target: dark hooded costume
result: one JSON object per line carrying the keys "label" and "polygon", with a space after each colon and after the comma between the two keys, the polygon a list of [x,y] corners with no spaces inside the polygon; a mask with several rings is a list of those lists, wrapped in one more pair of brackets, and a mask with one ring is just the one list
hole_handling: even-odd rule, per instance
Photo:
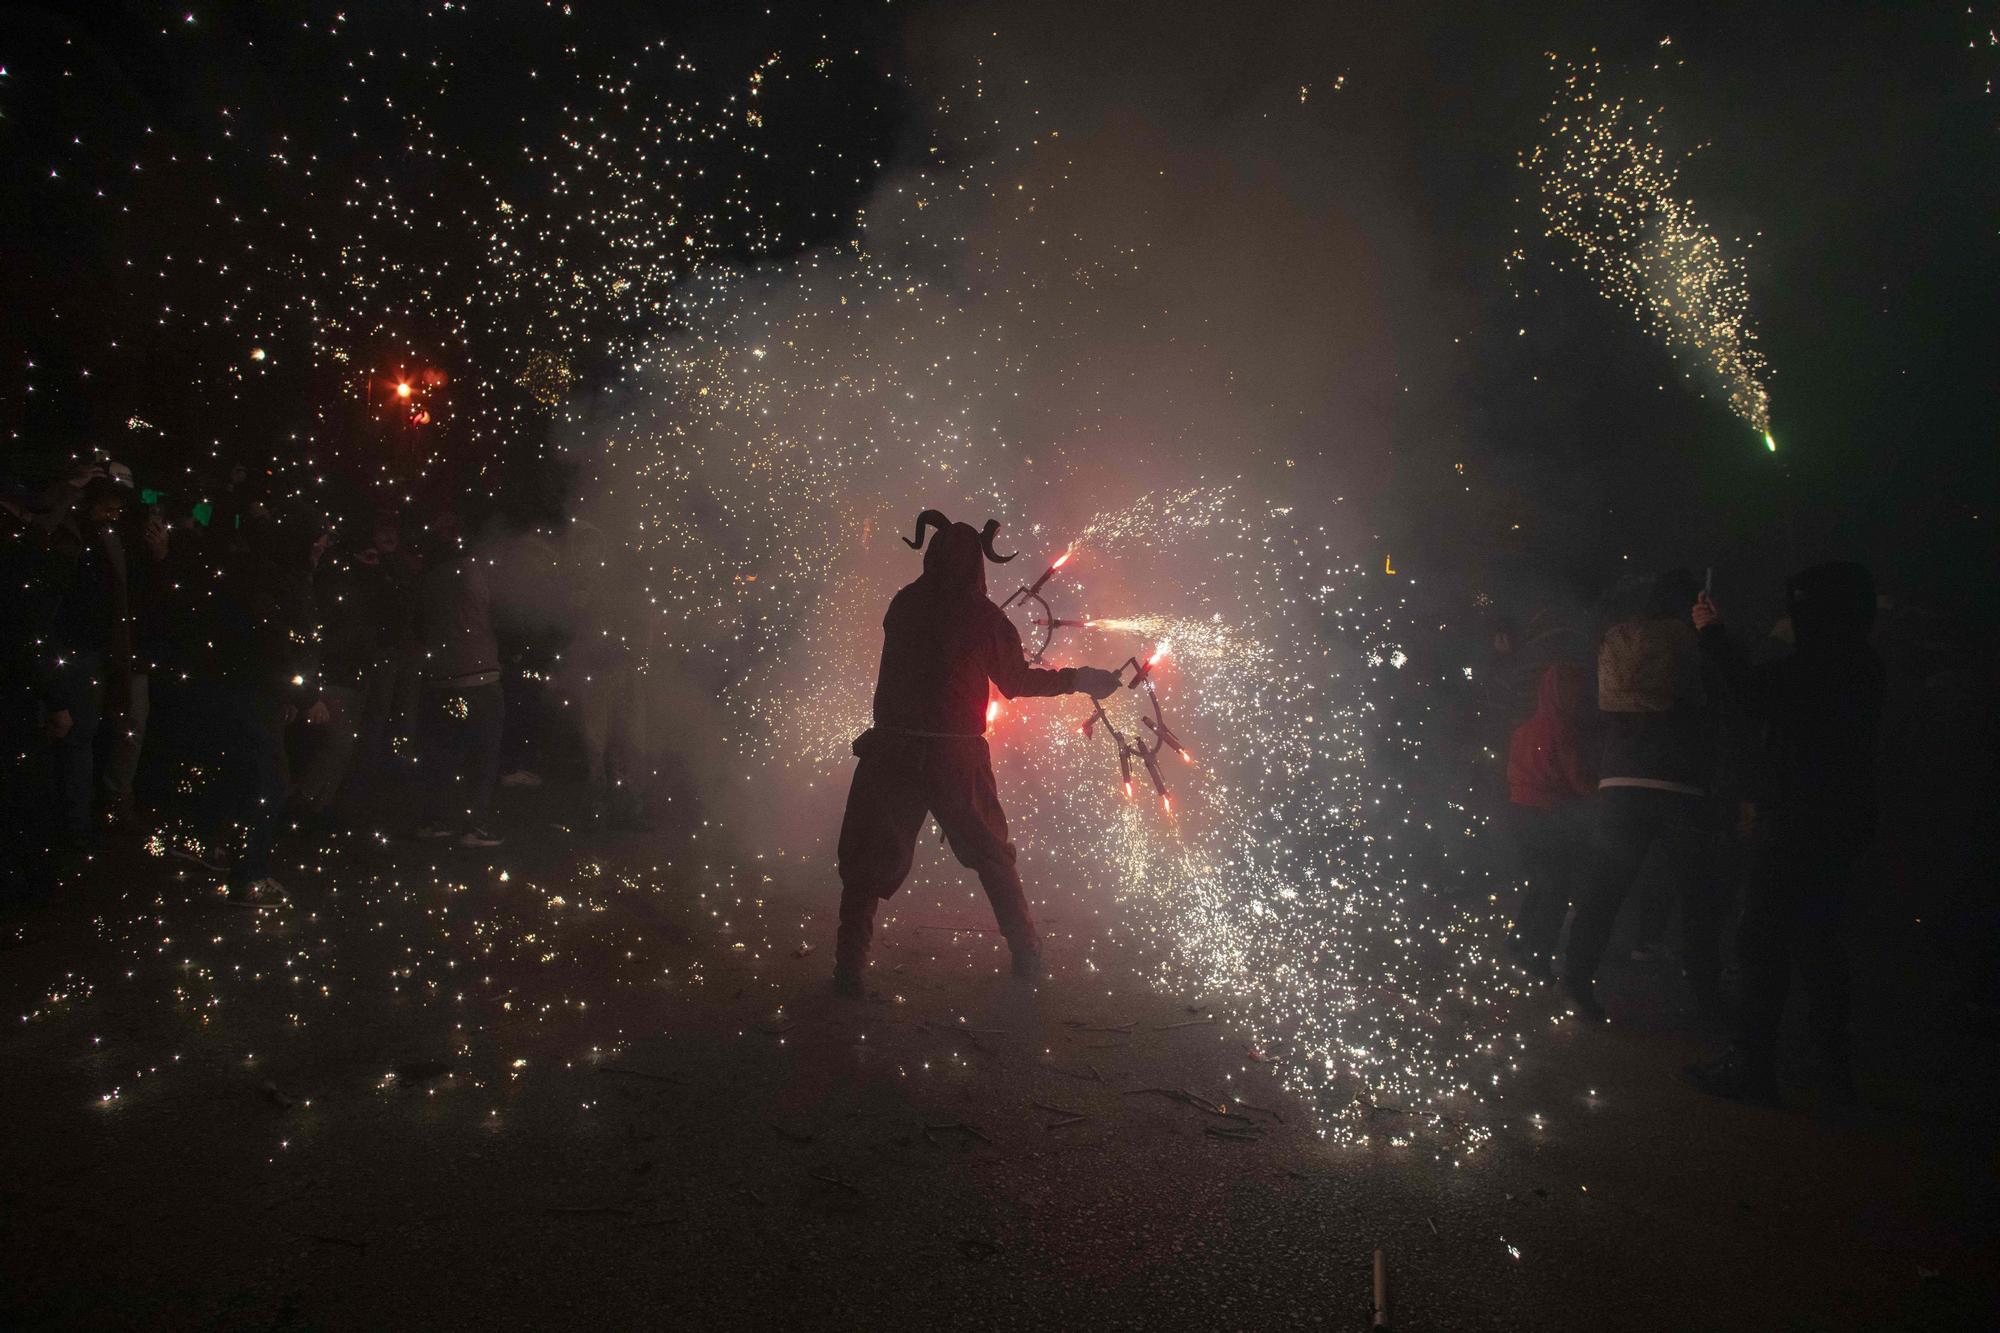
{"label": "dark hooded costume", "polygon": [[924,554],[924,573],[897,593],[884,617],[884,643],[874,701],[874,726],[853,744],[858,759],[837,848],[842,892],[837,958],[838,974],[855,980],[867,956],[876,903],[893,895],[907,878],[925,815],[934,816],[958,861],[978,875],[1018,964],[1038,954],[1038,936],[1017,872],[984,735],[990,683],[1008,698],[1056,696],[1076,690],[1074,669],[1039,669],[1028,664],[1017,629],[986,595],[984,560],[1004,561],[991,546],[999,524],[990,520],[983,532],[925,510],[910,547],[921,547],[927,527],[939,529]]}
{"label": "dark hooded costume", "polygon": [[1720,623],[1701,630],[1700,647],[1718,671],[1726,703],[1762,734],[1749,776],[1758,811],[1755,866],[1738,939],[1743,975],[1739,1046],[1751,1086],[1770,1091],[1778,1031],[1795,963],[1810,1000],[1810,1025],[1824,1074],[1839,1084],[1847,1079],[1850,995],[1841,919],[1876,820],[1876,749],[1885,693],[1884,670],[1869,641],[1875,613],[1875,590],[1867,569],[1854,563],[1826,563],[1791,578],[1785,594],[1797,645],[1792,655],[1755,667]]}

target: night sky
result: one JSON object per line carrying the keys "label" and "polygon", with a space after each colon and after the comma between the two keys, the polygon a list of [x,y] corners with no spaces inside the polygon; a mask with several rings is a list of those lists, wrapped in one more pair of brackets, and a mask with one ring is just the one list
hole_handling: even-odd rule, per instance
{"label": "night sky", "polygon": [[[1967,607],[1994,593],[1996,133],[1994,14],[1956,4],[1678,6],[1364,7],[1313,21],[1112,9],[1058,57],[1068,77],[1106,80],[1133,123],[1179,132],[1246,116],[1273,83],[1340,100],[1326,145],[1371,198],[1358,224],[1425,292],[1388,291],[1370,338],[1390,353],[1369,367],[1391,409],[1386,454],[1354,468],[1391,546],[1425,547],[1456,570],[1537,566],[1598,591],[1624,562],[1714,564],[1748,582],[1797,560],[1858,553],[1903,600]],[[7,192],[0,430],[21,467],[82,450],[128,459],[156,484],[198,487],[225,460],[329,472],[343,495],[537,457],[554,428],[513,375],[495,373],[504,339],[451,324],[479,197],[530,196],[539,178],[530,161],[591,79],[657,42],[659,57],[635,68],[640,103],[678,56],[692,61],[674,95],[720,106],[778,51],[754,151],[734,137],[686,147],[681,208],[715,221],[672,282],[842,243],[884,172],[924,167],[922,43],[950,11],[918,6],[555,5],[460,12],[448,5],[13,5],[0,20],[0,153]],[[1580,274],[1553,266],[1519,161],[1552,94],[1549,52],[1584,60],[1595,50],[1609,88],[1660,107],[1686,194],[1722,238],[1757,237],[1746,255],[1751,319],[1769,364],[1777,457]],[[360,241],[410,269],[383,272],[375,306],[399,311],[331,359],[306,310],[355,273],[341,257]],[[362,364],[399,375],[443,369],[421,429],[354,400]],[[586,338],[571,366],[585,395],[616,378],[615,357]],[[1039,14],[989,10],[1001,51],[1034,49]],[[422,225],[392,226],[357,219],[387,195],[421,203]],[[1270,21],[1269,40],[1213,41],[1215,28]],[[632,317],[658,336],[680,316],[659,306]],[[1533,243],[1528,264],[1507,268],[1518,230]],[[1277,63],[1229,69],[1239,50]]]}

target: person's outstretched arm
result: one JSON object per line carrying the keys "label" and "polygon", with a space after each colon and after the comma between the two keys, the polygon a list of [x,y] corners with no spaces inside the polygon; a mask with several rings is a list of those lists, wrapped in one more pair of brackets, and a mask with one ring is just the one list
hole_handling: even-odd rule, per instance
{"label": "person's outstretched arm", "polygon": [[1071,668],[1045,668],[1033,666],[1028,662],[1018,631],[1010,620],[995,609],[987,675],[1005,698],[1052,697],[1082,690],[1100,699],[1117,687],[1116,674],[1089,667]]}

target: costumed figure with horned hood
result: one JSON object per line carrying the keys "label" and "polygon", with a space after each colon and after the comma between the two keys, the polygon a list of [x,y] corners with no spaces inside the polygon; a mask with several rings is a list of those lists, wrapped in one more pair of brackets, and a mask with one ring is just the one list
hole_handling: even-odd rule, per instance
{"label": "costumed figure with horned hood", "polygon": [[927,529],[937,530],[924,551],[923,575],[897,592],[885,616],[883,648],[873,706],[873,726],[853,743],[858,760],[837,847],[842,888],[835,979],[841,993],[860,996],[877,904],[895,893],[908,875],[926,814],[934,817],[959,863],[977,873],[1012,952],[1014,974],[1031,980],[1042,974],[1039,938],[1019,877],[985,737],[990,682],[1005,698],[1056,696],[1080,691],[1101,699],[1119,686],[1117,673],[1090,667],[1050,669],[1029,665],[1017,628],[988,597],[983,562],[1012,560],[994,553],[997,519],[978,530],[925,509],[907,546],[922,550]]}

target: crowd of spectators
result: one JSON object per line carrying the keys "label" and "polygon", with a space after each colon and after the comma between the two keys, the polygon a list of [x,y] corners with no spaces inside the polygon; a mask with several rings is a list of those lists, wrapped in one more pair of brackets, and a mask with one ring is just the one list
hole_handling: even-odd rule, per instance
{"label": "crowd of spectators", "polygon": [[[66,870],[123,835],[217,875],[234,901],[255,902],[283,891],[272,874],[272,846],[286,833],[330,837],[364,814],[386,832],[486,849],[502,842],[492,812],[497,785],[538,786],[544,757],[577,749],[594,819],[640,824],[644,730],[643,654],[633,629],[611,613],[618,561],[587,524],[476,541],[456,504],[414,513],[376,508],[344,521],[298,501],[260,496],[240,468],[208,496],[178,499],[139,487],[126,467],[101,462],[53,476],[1,478],[0,582],[6,635],[0,670],[5,894],[12,901],[45,896]],[[510,562],[543,592],[532,615],[512,622],[494,604],[496,570]]]}

